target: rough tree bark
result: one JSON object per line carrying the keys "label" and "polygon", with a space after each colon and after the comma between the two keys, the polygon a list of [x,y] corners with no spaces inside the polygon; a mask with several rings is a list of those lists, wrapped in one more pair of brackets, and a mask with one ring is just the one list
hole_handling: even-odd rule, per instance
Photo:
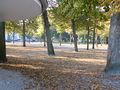
{"label": "rough tree bark", "polygon": [[120,73],[120,13],[116,13],[111,17],[110,30],[109,36],[108,47],[108,51],[107,60],[107,64],[105,70],[107,72],[112,71],[116,72],[114,71],[119,71]]}
{"label": "rough tree bark", "polygon": [[47,45],[48,55],[55,55],[55,54],[52,42],[51,38],[51,34],[49,28],[49,23],[47,13],[47,11],[45,10],[42,15],[43,16],[44,26],[44,27],[46,31]]}
{"label": "rough tree bark", "polygon": [[72,29],[74,41],[74,47],[76,52],[78,52],[77,40],[77,36],[75,26],[75,22],[72,18],[71,23],[72,21]]}
{"label": "rough tree bark", "polygon": [[7,61],[6,56],[6,51],[5,38],[5,22],[0,22],[0,63],[6,62]]}

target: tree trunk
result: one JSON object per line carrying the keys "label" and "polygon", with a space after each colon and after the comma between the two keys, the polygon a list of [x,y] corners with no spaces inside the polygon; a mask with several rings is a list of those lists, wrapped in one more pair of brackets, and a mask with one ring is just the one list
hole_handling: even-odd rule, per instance
{"label": "tree trunk", "polygon": [[59,41],[61,47],[62,41],[62,34],[60,32],[59,37]]}
{"label": "tree trunk", "polygon": [[25,34],[26,30],[25,25],[25,21],[23,19],[23,47],[26,47],[26,41],[25,36],[26,38],[26,32]]}
{"label": "tree trunk", "polygon": [[5,22],[0,22],[0,62],[2,63],[7,61],[6,56],[6,51],[5,38]]}
{"label": "tree trunk", "polygon": [[46,36],[45,27],[44,30],[44,47],[46,47]]}
{"label": "tree trunk", "polygon": [[95,29],[96,31],[96,25],[94,25],[93,36],[93,43],[92,41],[93,46],[92,44],[92,49],[95,49],[95,40],[96,34]]}
{"label": "tree trunk", "polygon": [[89,50],[89,40],[90,30],[88,25],[87,28],[87,32],[88,30],[87,37],[87,50]]}
{"label": "tree trunk", "polygon": [[116,72],[115,71],[119,72],[118,71],[120,72],[120,13],[117,13],[115,14],[111,17],[110,30],[109,36],[108,47],[107,64],[105,70],[107,72],[112,71]]}
{"label": "tree trunk", "polygon": [[96,31],[96,38],[95,43],[96,41],[96,46],[98,49],[98,38],[97,29]]}
{"label": "tree trunk", "polygon": [[106,37],[105,42],[105,44],[108,44],[108,37]]}
{"label": "tree trunk", "polygon": [[13,29],[13,44],[15,43],[15,39],[14,41],[15,35],[15,29]]}
{"label": "tree trunk", "polygon": [[72,18],[71,23],[72,21],[72,28],[74,41],[74,47],[76,52],[78,52],[77,40],[77,36],[75,26],[75,22]]}
{"label": "tree trunk", "polygon": [[70,44],[72,44],[72,34],[70,34]]}
{"label": "tree trunk", "polygon": [[[44,33],[43,37],[44,47],[46,47],[46,29],[44,25]],[[44,23],[44,19],[42,19],[42,23]]]}
{"label": "tree trunk", "polygon": [[42,15],[43,15],[44,26],[46,31],[44,32],[46,32],[47,44],[48,55],[55,55],[55,54],[52,42],[51,38],[51,34],[49,28],[49,23],[47,13],[47,11],[45,10]]}

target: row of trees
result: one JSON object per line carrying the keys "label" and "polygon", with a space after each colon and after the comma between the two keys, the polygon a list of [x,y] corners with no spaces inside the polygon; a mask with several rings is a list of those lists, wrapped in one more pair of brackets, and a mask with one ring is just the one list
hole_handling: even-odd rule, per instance
{"label": "row of trees", "polygon": [[[47,42],[48,54],[51,55],[55,55],[54,49],[52,43],[50,30],[50,26],[54,26],[58,31],[60,34],[60,36],[62,32],[68,32],[72,34],[74,39],[74,45],[76,53],[78,51],[77,42],[77,33],[82,32],[87,32],[87,49],[89,49],[89,38],[92,32],[93,40],[93,50],[95,47],[95,38],[98,37],[99,37],[98,32],[102,32],[102,34],[106,35],[106,32],[108,33],[108,31],[103,31],[106,29],[104,28],[108,28],[108,22],[112,13],[118,12],[119,8],[119,5],[120,1],[118,0],[78,0],[56,0],[56,2],[53,0],[54,3],[51,3],[51,4],[48,10],[48,12],[47,14],[47,10],[43,11],[42,17],[44,25],[44,31],[46,34]],[[25,37],[24,37],[26,33],[25,34],[26,29],[28,33],[29,34],[33,35],[31,33],[33,30],[33,34],[38,28],[39,24],[39,20],[40,19],[36,18],[33,20],[26,20],[26,23],[24,20],[22,21],[23,29],[23,33],[21,33],[23,36],[23,40],[25,41]],[[6,43],[2,42],[6,40],[3,37],[5,27],[4,26],[5,23],[1,23],[1,30],[2,34],[0,35],[1,40],[0,49],[1,51],[5,52],[5,44]],[[12,27],[13,32],[15,31],[13,30],[18,30],[20,22],[19,24],[12,22],[7,22],[7,29],[8,31]],[[112,56],[111,58],[111,53],[113,52],[115,48],[112,48],[112,50],[109,50],[109,55],[107,67],[113,67],[109,64],[113,64],[111,62]],[[1,61],[3,58],[3,62],[5,58],[5,53],[0,53]],[[118,48],[117,51],[113,53],[119,56]],[[109,42],[114,42],[114,40],[109,40]],[[119,18],[119,14],[118,13],[118,17],[116,16],[114,17]],[[50,20],[50,22],[48,19],[48,15]],[[115,38],[115,40],[117,39],[119,38]],[[24,44],[25,46],[25,42],[24,41]],[[29,29],[30,31],[30,32],[28,31]],[[115,33],[113,32],[112,32],[110,33]],[[111,47],[108,48],[111,49]],[[119,61],[118,59],[116,60]],[[50,0],[49,2],[51,2]],[[116,19],[118,20],[120,19]],[[116,23],[118,23],[117,21]],[[114,35],[113,37],[115,37]],[[115,57],[117,58],[119,57]],[[106,70],[108,70],[107,68]],[[11,26],[12,25],[14,26]]]}
{"label": "row of trees", "polygon": [[[66,28],[67,29],[69,28],[66,26],[73,27],[72,28],[72,32],[74,37],[74,41],[75,51],[78,51],[77,44],[76,32],[77,30],[81,30],[81,28],[85,30],[86,28],[87,34],[87,49],[89,49],[89,37],[91,30],[93,33],[93,50],[94,48],[95,38],[97,34],[96,33],[96,29],[103,30],[107,21],[109,20],[111,15],[113,15],[111,19],[110,28],[109,41],[108,51],[107,64],[105,70],[107,72],[111,71],[116,72],[116,71],[119,72],[120,64],[120,28],[120,13],[115,13],[118,12],[119,12],[120,6],[120,0],[58,0],[58,7],[52,9],[53,18],[55,18],[53,22],[58,22],[54,25],[59,25]],[[59,24],[58,23],[59,21]]]}
{"label": "row of trees", "polygon": [[[103,33],[104,31],[105,33],[105,25],[101,24],[107,19],[104,13],[100,11],[100,6],[97,0],[90,1],[91,3],[90,2],[89,4],[89,0],[85,1],[81,0],[77,1],[78,0],[72,1],[72,0],[68,2],[67,0],[61,1],[62,0],[58,0],[55,5],[57,6],[51,5],[53,7],[50,7],[49,12],[50,21],[50,25],[54,26],[60,35],[64,32],[67,32],[73,35],[74,39],[75,51],[78,51],[77,44],[77,33],[83,32],[87,33],[87,49],[89,49],[89,42],[90,36],[92,33],[93,39],[93,48],[94,50],[95,38],[95,37],[99,37],[97,30],[98,31]],[[29,26],[31,28],[26,28],[27,32],[26,31],[26,36],[33,36],[38,27],[37,27],[37,23],[40,26],[38,23],[41,23],[39,22],[35,23],[35,26],[33,22],[36,22],[38,18],[36,19],[34,19],[31,24],[29,22],[27,26],[25,27]],[[92,8],[88,8],[89,5]],[[108,6],[103,7],[105,8]],[[105,35],[107,33],[103,34]],[[36,29],[32,29],[35,28],[36,28]],[[89,24],[90,22],[90,26]],[[14,38],[14,35],[13,36]],[[107,35],[106,36],[107,38]]]}
{"label": "row of trees", "polygon": [[64,30],[69,31],[70,28],[71,30],[70,32],[73,34],[74,40],[75,51],[78,51],[77,42],[77,33],[75,32],[79,32],[85,30],[87,33],[87,49],[89,49],[89,40],[91,38],[89,38],[92,31],[93,39],[93,48],[94,50],[95,39],[97,36],[96,37],[97,31],[97,30],[101,30],[105,32],[105,25],[103,23],[109,19],[109,17],[107,17],[105,11],[107,11],[107,7],[109,6],[105,5],[104,6],[103,8],[102,6],[98,0],[68,0],[70,1],[66,0],[58,0],[58,7],[53,7],[51,11],[52,16],[51,14],[52,21],[55,26],[60,28],[60,30]]}
{"label": "row of trees", "polygon": [[[89,49],[89,40],[90,32],[93,31],[93,48],[94,50],[95,36],[96,32],[96,28],[100,28],[103,26],[98,23],[106,20],[106,19],[105,15],[101,12],[100,13],[100,8],[98,0],[73,0],[57,0],[56,4],[51,3],[51,5],[48,11],[49,11],[50,23],[49,22],[47,13],[46,9],[45,11],[43,11],[42,17],[44,25],[45,32],[46,34],[47,42],[48,54],[51,55],[55,55],[53,47],[51,38],[50,27],[51,25],[55,27],[58,31],[59,33],[66,32],[64,31],[72,33],[74,39],[74,43],[75,51],[78,51],[77,42],[77,33],[75,32],[82,30],[86,30],[87,32],[87,49]],[[40,19],[38,17],[31,20],[23,20],[17,23],[8,21],[7,23],[6,21],[6,28],[7,32],[12,32],[13,34],[13,39],[14,37],[14,32],[16,32],[20,33],[23,37],[23,46],[25,46],[25,37],[26,35],[33,36],[33,35],[39,27]],[[22,26],[22,29],[20,29],[21,27],[19,26]],[[105,7],[106,9],[106,6]]]}

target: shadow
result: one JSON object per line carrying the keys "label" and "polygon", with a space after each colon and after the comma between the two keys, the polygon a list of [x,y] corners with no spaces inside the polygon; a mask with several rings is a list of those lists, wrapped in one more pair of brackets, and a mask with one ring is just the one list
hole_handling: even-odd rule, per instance
{"label": "shadow", "polygon": [[[60,58],[55,59],[55,57],[48,57],[43,59],[35,60],[29,60],[25,58],[22,58],[8,57],[8,63],[4,64],[0,64],[0,67],[5,69],[17,71],[21,72],[24,75],[26,75],[35,80],[35,87],[43,87],[43,88],[38,90],[44,90],[45,87],[45,90],[58,90],[58,89],[63,90],[73,90],[69,88],[71,88],[79,90],[85,86],[85,88],[91,88],[89,87],[91,86],[87,84],[91,84],[91,80],[95,78],[93,77],[100,76],[97,74],[100,74],[104,67],[104,64],[99,65],[99,64],[92,63],[88,62],[84,62],[71,60],[57,60]],[[51,89],[46,89],[48,88],[53,88]],[[80,82],[84,82],[84,84],[82,83]],[[86,89],[88,90],[90,89]]]}
{"label": "shadow", "polygon": [[71,58],[75,58],[88,59],[88,58],[93,59],[104,59],[105,60],[107,56],[107,51],[105,50],[106,51],[102,50],[82,50],[78,52],[74,52],[70,51],[72,52],[66,51],[67,52],[61,51],[59,51],[55,54],[58,56],[68,57]]}
{"label": "shadow", "polygon": [[35,90],[91,90],[92,87],[91,87],[95,80],[97,80],[96,86],[100,81],[96,79],[98,79],[99,78],[105,66],[105,63],[106,51],[97,50],[83,50],[76,53],[77,52],[58,51],[56,49],[56,56],[49,56],[44,53],[45,51],[46,50],[41,51],[40,52],[41,48],[33,48],[29,47],[25,48],[17,47],[10,48],[12,47],[8,47],[7,50],[8,58],[8,62],[5,64],[0,64],[0,67],[6,69],[11,70],[18,71],[25,75],[30,77],[30,78],[34,79],[35,83],[35,88],[38,88]]}

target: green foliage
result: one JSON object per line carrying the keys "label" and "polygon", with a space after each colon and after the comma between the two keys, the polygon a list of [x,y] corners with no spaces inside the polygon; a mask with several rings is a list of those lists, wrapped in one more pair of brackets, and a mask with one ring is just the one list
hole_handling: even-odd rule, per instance
{"label": "green foliage", "polygon": [[37,37],[39,37],[43,36],[44,32],[44,28],[43,21],[41,16],[38,16],[37,19],[38,26],[37,31],[34,35]]}
{"label": "green foliage", "polygon": [[[98,0],[58,0],[59,2],[59,6],[54,8],[50,10],[50,15],[52,22],[56,27],[58,31],[59,32],[63,32],[67,30],[70,30],[71,28],[70,29],[71,25],[71,19],[74,19],[76,23],[76,27],[77,31],[82,30],[80,29],[85,29],[85,27],[89,25],[91,27],[95,26],[97,28],[101,27],[99,25],[99,21],[103,21],[109,19],[106,16],[106,14],[102,12],[100,12],[101,5],[99,4],[102,3]],[[93,25],[96,23],[97,23],[97,25]]]}
{"label": "green foliage", "polygon": [[37,34],[38,27],[39,29],[38,17],[34,18],[30,20],[26,20],[26,34],[27,36],[32,37],[36,32]]}
{"label": "green foliage", "polygon": [[7,21],[6,24],[6,28],[5,26],[6,32],[12,33],[13,31],[13,29],[16,33],[20,33],[20,25],[18,23],[11,21]]}

